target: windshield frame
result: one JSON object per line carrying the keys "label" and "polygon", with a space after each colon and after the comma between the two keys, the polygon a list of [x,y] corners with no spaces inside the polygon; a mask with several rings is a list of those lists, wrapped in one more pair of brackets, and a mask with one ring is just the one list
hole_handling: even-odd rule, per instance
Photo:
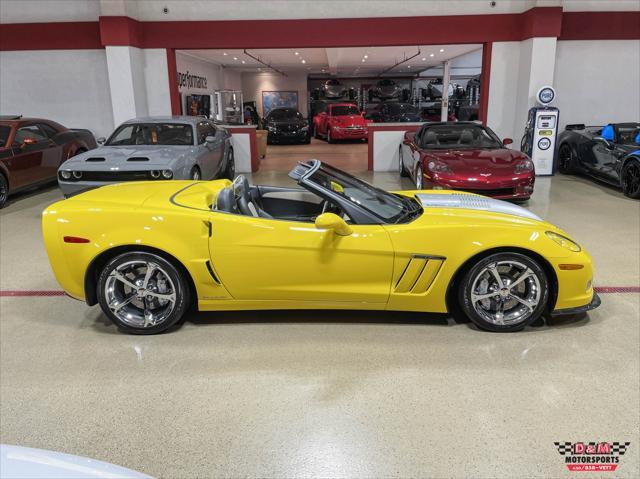
{"label": "windshield frame", "polygon": [[[103,146],[120,147],[118,146],[135,147],[151,146],[155,147],[162,146],[193,146],[197,144],[197,137],[195,133],[193,124],[186,122],[165,121],[161,122],[130,122],[124,123],[114,130],[114,131],[105,142]],[[158,143],[154,144],[142,144],[138,145],[134,144],[111,144],[111,141],[124,129],[131,126],[138,127],[142,125],[165,125],[189,127],[191,129],[192,141],[191,143],[182,145]]]}
{"label": "windshield frame", "polygon": [[[299,183],[298,184],[312,193],[340,206],[343,210],[355,224],[388,224],[409,223],[422,214],[423,209],[418,201],[413,198],[391,193],[374,186],[363,180],[319,160],[310,160],[306,162],[300,162],[288,175]],[[351,183],[350,187],[355,187],[369,194],[374,194],[379,200],[382,198],[398,207],[398,213],[391,216],[382,214],[371,207],[371,204],[365,205],[357,201],[345,194],[339,193],[315,181],[314,177],[319,172],[335,180],[340,186],[346,179]]]}

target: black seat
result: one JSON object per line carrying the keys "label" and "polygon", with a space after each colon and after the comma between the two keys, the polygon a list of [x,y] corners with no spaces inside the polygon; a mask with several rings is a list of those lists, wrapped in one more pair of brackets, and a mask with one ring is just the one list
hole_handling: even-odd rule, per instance
{"label": "black seat", "polygon": [[463,130],[460,136],[459,142],[463,145],[469,145],[473,143],[474,139],[474,137],[472,131],[468,130]]}
{"label": "black seat", "polygon": [[234,192],[231,188],[223,188],[218,194],[216,201],[215,209],[220,211],[237,214],[239,213],[237,203]]}
{"label": "black seat", "polygon": [[427,147],[428,146],[438,145],[439,143],[437,134],[433,131],[427,131],[427,132],[424,139],[424,143]]}
{"label": "black seat", "polygon": [[268,218],[272,218],[272,216],[267,213],[258,206],[253,200],[251,196],[251,189],[248,181],[244,175],[238,175],[233,182],[233,187],[239,210],[243,214],[248,216]]}

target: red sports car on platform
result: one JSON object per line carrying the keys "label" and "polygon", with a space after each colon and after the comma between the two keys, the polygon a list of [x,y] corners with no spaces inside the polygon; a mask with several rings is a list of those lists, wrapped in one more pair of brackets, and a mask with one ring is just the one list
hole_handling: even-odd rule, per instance
{"label": "red sports car on platform", "polygon": [[506,148],[513,141],[508,138],[501,141],[491,129],[473,122],[442,122],[425,124],[416,132],[406,132],[399,153],[399,171],[402,176],[410,176],[416,184],[417,189],[447,189],[468,191],[504,200],[527,200],[533,192],[535,177],[534,164],[524,153]]}
{"label": "red sports car on platform", "polygon": [[336,140],[367,140],[368,134],[367,123],[362,114],[355,105],[348,103],[337,103],[333,104],[328,104],[325,110],[314,117],[314,134],[316,138],[325,137],[328,143],[332,143]]}

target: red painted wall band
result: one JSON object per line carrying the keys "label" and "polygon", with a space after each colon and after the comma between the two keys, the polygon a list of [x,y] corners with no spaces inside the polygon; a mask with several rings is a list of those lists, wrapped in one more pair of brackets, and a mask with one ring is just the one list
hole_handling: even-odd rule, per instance
{"label": "red painted wall band", "polygon": [[181,111],[181,101],[178,84],[177,69],[176,56],[175,49],[170,48],[166,50],[167,58],[168,73],[169,89],[171,109],[172,115],[180,115]]}
{"label": "red painted wall band", "polygon": [[103,49],[99,22],[59,22],[56,23],[0,24],[0,51],[41,50],[97,49]]}
{"label": "red painted wall band", "polygon": [[562,15],[562,21],[561,34],[558,40],[631,40],[640,39],[640,12],[636,11],[618,11],[614,12],[567,12]]}
{"label": "red painted wall band", "polygon": [[478,118],[486,127],[487,121],[489,98],[490,77],[492,53],[492,42],[488,42],[483,44],[481,75],[480,90],[479,107]]}

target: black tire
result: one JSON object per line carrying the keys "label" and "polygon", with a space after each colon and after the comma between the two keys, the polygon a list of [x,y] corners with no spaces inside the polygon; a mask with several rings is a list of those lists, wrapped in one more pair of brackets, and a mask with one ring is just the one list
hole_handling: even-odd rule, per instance
{"label": "black tire", "polygon": [[409,176],[403,164],[402,157],[402,145],[401,147],[400,145],[398,154],[399,158],[398,163],[399,161],[399,166],[398,168],[400,177],[405,177]]}
{"label": "black tire", "polygon": [[576,168],[577,157],[574,150],[572,146],[564,142],[560,147],[558,151],[558,168],[561,173],[566,174],[573,174],[577,173],[577,166]]}
{"label": "black tire", "polygon": [[223,177],[229,179],[233,181],[235,177],[235,163],[234,152],[232,148],[230,148],[227,155],[227,162],[224,173],[223,172]]}
{"label": "black tire", "polygon": [[5,174],[0,173],[0,209],[1,209],[5,206],[8,196],[9,190],[8,183],[4,175]]}
{"label": "black tire", "polygon": [[189,179],[194,181],[198,181],[202,179],[202,177],[201,172],[198,166],[194,166],[191,170],[189,175]]}
{"label": "black tire", "polygon": [[[189,308],[190,302],[190,292],[188,283],[182,272],[170,262],[158,255],[140,251],[131,251],[117,256],[107,263],[99,274],[97,288],[97,298],[103,312],[118,328],[124,332],[132,334],[156,334],[168,330],[179,322]],[[156,279],[160,273],[167,276],[175,288],[173,308],[159,324],[146,325],[146,318],[143,325],[137,325],[130,319],[128,324],[113,312],[105,295],[107,281],[111,281],[118,286],[111,289],[108,294],[117,294],[114,289],[120,288],[124,291],[125,286],[131,291],[130,287],[118,280],[114,280],[112,274],[117,268],[122,267],[128,263],[151,264],[159,267]],[[128,303],[125,307],[134,314],[138,314],[142,311],[138,304],[144,304],[142,314],[145,318],[147,299],[139,300],[137,294],[131,292],[125,299],[131,296],[136,296],[135,300]],[[135,285],[140,277],[136,278],[129,276],[127,280]],[[155,311],[150,307],[148,311]],[[123,296],[127,293],[123,292]]]}
{"label": "black tire", "polygon": [[[479,329],[495,332],[507,332],[518,331],[535,322],[539,319],[546,309],[549,296],[549,284],[545,273],[541,266],[531,258],[521,253],[505,253],[494,254],[481,259],[468,270],[461,281],[458,294],[458,302],[462,311]],[[494,293],[492,297],[476,301],[476,303],[483,302],[479,307],[481,312],[476,309],[471,298],[474,286],[480,281],[481,286],[487,290],[483,292],[476,289],[475,294],[485,295]],[[512,269],[504,270],[508,264],[514,264],[527,268],[519,274],[528,272],[524,279],[516,283],[520,275],[513,277]],[[528,303],[527,298],[523,298],[519,295],[537,295],[537,302],[534,307],[523,304],[512,298],[516,296]],[[494,276],[488,271],[494,265],[503,283],[499,287]],[[515,283],[514,287],[518,289],[522,288],[523,293],[512,294],[508,287],[509,283]],[[499,309],[493,314],[490,310],[494,308],[500,308],[500,304],[503,310],[506,305],[512,305],[498,317]],[[513,319],[505,319],[505,315],[511,313],[515,315]],[[492,316],[496,321],[489,320]],[[481,281],[488,281],[484,285]],[[518,316],[520,310],[524,311]]]}
{"label": "black tire", "polygon": [[634,199],[640,199],[640,159],[632,158],[626,162],[622,170],[621,180],[623,193],[628,197]]}
{"label": "black tire", "polygon": [[331,134],[331,127],[327,128],[327,134],[326,139],[327,143],[331,144],[334,143],[335,140],[332,139]]}

